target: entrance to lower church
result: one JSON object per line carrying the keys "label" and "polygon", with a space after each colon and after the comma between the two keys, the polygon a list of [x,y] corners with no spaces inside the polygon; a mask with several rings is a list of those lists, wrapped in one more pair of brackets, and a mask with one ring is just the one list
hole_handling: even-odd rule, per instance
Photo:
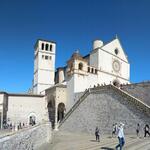
{"label": "entrance to lower church", "polygon": [[29,117],[29,125],[35,125],[36,123],[36,117],[33,115]]}

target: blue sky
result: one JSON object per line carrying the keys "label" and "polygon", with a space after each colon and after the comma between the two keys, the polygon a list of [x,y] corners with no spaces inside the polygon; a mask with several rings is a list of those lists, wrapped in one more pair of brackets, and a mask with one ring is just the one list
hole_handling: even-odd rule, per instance
{"label": "blue sky", "polygon": [[92,47],[92,40],[97,39],[103,40],[106,43],[114,38],[116,34],[117,34],[121,41],[122,45],[128,56],[131,66],[131,82],[139,82],[147,80],[150,80],[150,37],[150,0],[12,0],[0,0],[0,73],[0,90],[10,92],[26,92],[31,85],[33,77],[33,66],[34,50],[33,46],[38,38],[56,41],[57,43],[56,67],[65,65],[67,61],[75,50],[79,49],[81,54],[84,55],[88,54]]}

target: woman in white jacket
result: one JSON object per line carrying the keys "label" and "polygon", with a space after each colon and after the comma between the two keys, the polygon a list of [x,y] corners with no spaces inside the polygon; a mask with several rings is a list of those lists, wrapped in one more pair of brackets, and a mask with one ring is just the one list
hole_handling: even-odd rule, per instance
{"label": "woman in white jacket", "polygon": [[119,143],[116,147],[116,150],[118,150],[119,146],[120,148],[120,150],[122,150],[123,145],[124,147],[125,142],[124,131],[123,130],[124,124],[122,123],[120,123],[118,128],[117,131],[117,132]]}

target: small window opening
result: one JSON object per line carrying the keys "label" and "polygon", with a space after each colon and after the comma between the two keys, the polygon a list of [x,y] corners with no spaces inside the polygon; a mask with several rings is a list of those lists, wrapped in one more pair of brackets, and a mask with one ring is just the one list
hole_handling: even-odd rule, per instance
{"label": "small window opening", "polygon": [[95,74],[97,74],[97,69],[95,69]]}
{"label": "small window opening", "polygon": [[47,43],[46,45],[46,51],[48,51],[48,49],[49,45]]}
{"label": "small window opening", "polygon": [[42,50],[44,50],[44,43],[42,43]]}
{"label": "small window opening", "polygon": [[52,45],[50,45],[50,51],[52,51]]}
{"label": "small window opening", "polygon": [[81,70],[83,70],[83,64],[81,63],[79,63],[78,69]]}
{"label": "small window opening", "polygon": [[48,56],[45,56],[46,61],[48,58]]}
{"label": "small window opening", "polygon": [[117,56],[119,52],[117,48],[114,50],[114,51]]}

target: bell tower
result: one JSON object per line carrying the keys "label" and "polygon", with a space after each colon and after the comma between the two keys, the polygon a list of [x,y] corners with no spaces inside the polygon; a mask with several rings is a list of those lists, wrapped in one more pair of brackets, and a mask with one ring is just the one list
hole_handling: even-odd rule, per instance
{"label": "bell tower", "polygon": [[55,57],[56,47],[56,43],[52,41],[42,40],[38,39],[36,43],[34,49],[35,47],[34,56],[34,75],[33,92],[35,94],[45,94],[45,89],[46,89],[54,85],[55,66]]}

